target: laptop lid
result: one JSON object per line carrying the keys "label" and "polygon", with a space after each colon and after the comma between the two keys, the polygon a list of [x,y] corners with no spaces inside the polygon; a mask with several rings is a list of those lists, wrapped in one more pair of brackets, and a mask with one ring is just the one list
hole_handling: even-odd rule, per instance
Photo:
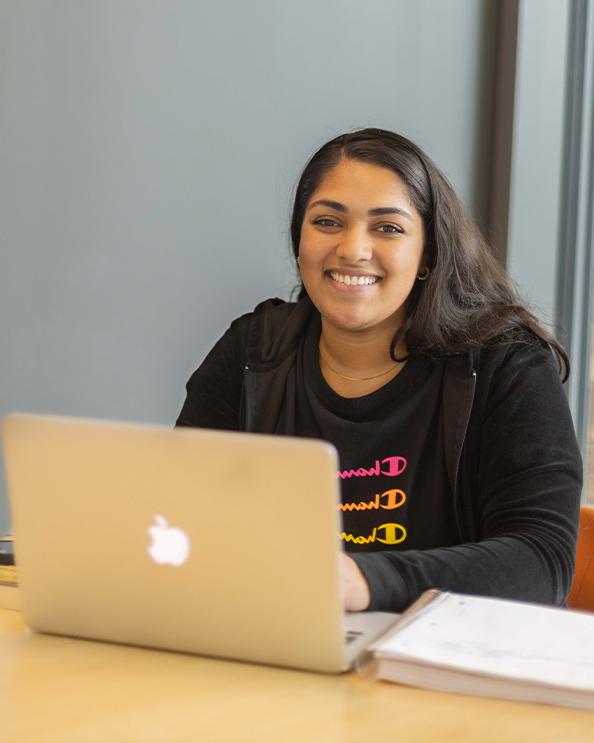
{"label": "laptop lid", "polygon": [[4,450],[18,574],[25,620],[32,628],[46,632],[323,671],[340,671],[343,667],[343,628],[338,566],[339,493],[337,452],[330,444],[317,440],[193,429],[175,429],[11,413],[3,422]]}

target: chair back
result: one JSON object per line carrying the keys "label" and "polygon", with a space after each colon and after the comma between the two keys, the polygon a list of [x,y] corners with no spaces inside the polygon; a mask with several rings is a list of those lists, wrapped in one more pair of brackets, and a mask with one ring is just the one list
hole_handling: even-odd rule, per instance
{"label": "chair back", "polygon": [[576,568],[571,590],[567,601],[569,608],[594,612],[594,506],[581,506],[576,558]]}

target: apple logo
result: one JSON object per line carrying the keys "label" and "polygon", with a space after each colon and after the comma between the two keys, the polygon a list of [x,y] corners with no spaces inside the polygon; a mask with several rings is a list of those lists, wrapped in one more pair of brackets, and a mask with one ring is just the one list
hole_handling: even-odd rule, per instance
{"label": "apple logo", "polygon": [[186,533],[181,529],[169,526],[167,521],[162,515],[156,514],[154,518],[156,522],[148,527],[147,531],[153,541],[147,549],[148,555],[158,564],[169,564],[175,566],[180,566],[187,560],[190,550],[190,541]]}

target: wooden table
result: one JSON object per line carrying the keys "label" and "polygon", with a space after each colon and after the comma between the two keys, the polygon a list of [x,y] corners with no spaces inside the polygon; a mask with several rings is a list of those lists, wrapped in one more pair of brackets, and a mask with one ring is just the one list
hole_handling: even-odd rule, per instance
{"label": "wooden table", "polygon": [[364,679],[354,674],[328,676],[36,634],[25,628],[19,611],[0,610],[0,740],[4,743],[94,743],[150,743],[180,741],[195,743],[343,743],[385,743],[469,741],[491,742],[530,741],[565,743],[572,741],[594,741],[594,713],[542,705],[517,703],[438,693]]}

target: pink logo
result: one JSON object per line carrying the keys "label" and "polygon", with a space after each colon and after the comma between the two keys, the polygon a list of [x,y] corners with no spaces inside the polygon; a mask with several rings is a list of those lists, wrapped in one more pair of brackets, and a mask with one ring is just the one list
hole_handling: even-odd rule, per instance
{"label": "pink logo", "polygon": [[399,456],[391,456],[381,460],[376,459],[374,464],[371,468],[360,467],[357,469],[346,470],[337,472],[337,476],[342,479],[349,479],[353,477],[369,477],[382,475],[392,477],[398,476],[406,469],[407,463],[406,458]]}

